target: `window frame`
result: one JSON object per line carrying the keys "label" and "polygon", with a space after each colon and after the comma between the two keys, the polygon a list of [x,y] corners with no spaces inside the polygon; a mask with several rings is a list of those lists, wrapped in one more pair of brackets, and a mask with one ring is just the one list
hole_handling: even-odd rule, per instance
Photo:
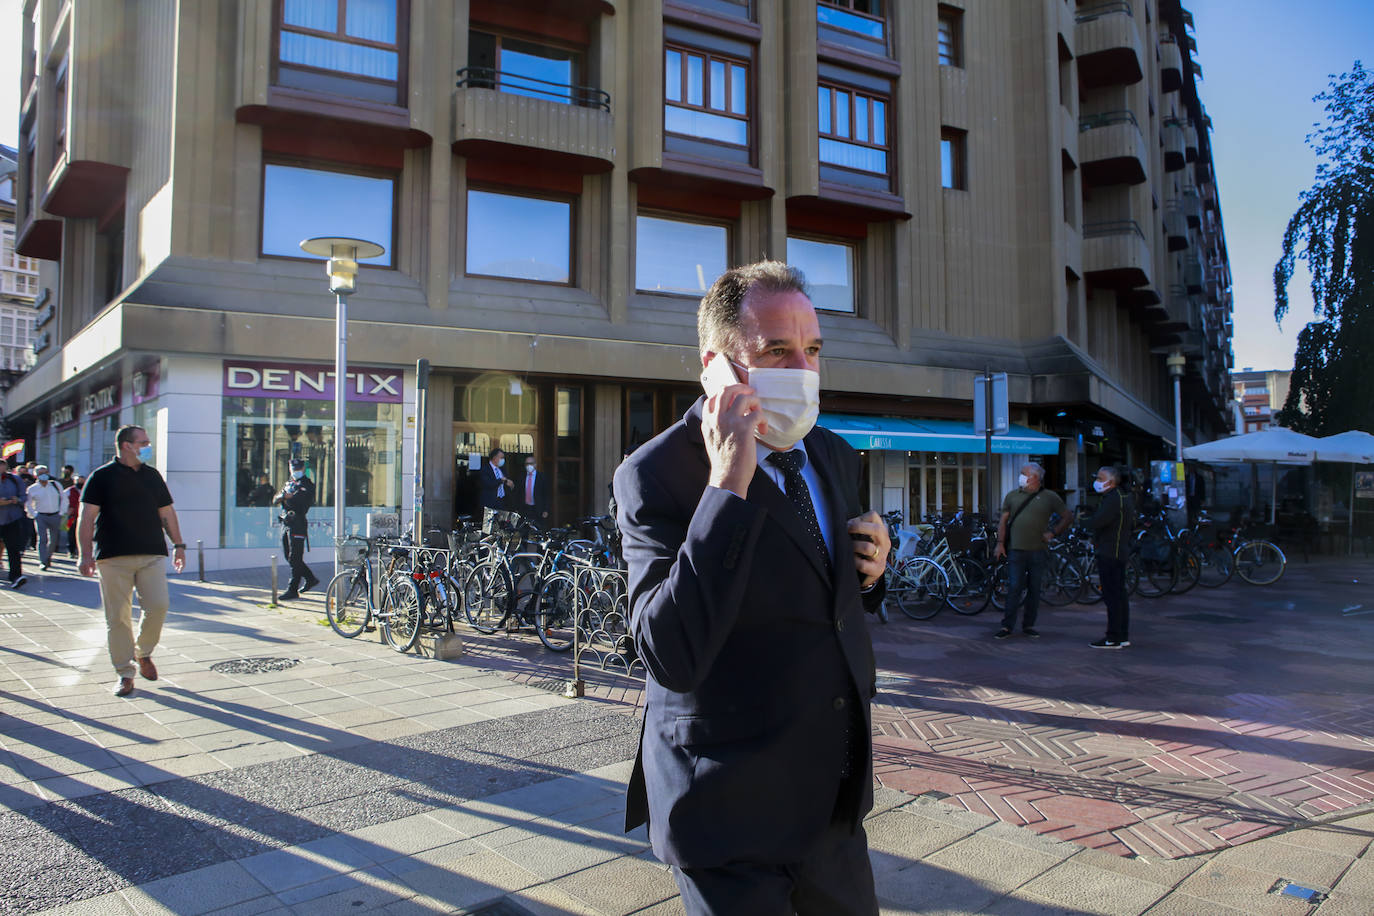
{"label": "window frame", "polygon": [[666,221],[721,228],[725,231],[724,251],[725,257],[725,270],[732,266],[732,256],[736,230],[735,221],[664,209],[645,207],[640,207],[635,210],[634,252],[635,256],[635,265],[633,281],[635,294],[641,294],[682,298],[699,299],[703,296],[705,291],[684,291],[660,289],[647,289],[639,286],[638,265],[638,255],[640,246],[639,217],[647,217]]}
{"label": "window frame", "polygon": [[[937,60],[940,66],[948,66],[964,69],[963,10],[952,6],[942,4],[937,7]],[[950,50],[949,61],[944,60],[946,55],[943,49],[946,26],[948,26]]]}
{"label": "window frame", "polygon": [[[347,6],[350,0],[338,0],[337,32],[331,33],[285,23],[285,0],[273,0],[271,64],[271,86],[326,96],[355,99],[376,104],[376,100],[367,97],[346,95],[318,86],[296,86],[282,83],[280,78],[282,66],[308,73],[383,87],[394,87],[396,92],[394,100],[387,104],[402,108],[407,107],[409,54],[410,0],[397,0],[396,45],[391,45],[373,40],[357,38],[346,33]],[[397,76],[395,80],[388,80],[345,71],[317,67],[306,64],[281,61],[281,40],[283,31],[292,33],[397,53]]]}
{"label": "window frame", "polygon": [[[471,33],[479,33],[493,38],[493,69],[496,74],[506,73],[501,64],[503,41],[510,40],[567,52],[572,55],[572,78],[567,86],[568,96],[565,102],[551,93],[533,97],[575,107],[597,107],[590,97],[595,93],[585,93],[586,89],[595,89],[586,82],[589,69],[589,48],[569,41],[560,41],[541,34],[520,32],[496,28],[483,23],[469,24],[468,33],[469,50],[467,67],[472,68],[471,51]],[[509,92],[498,76],[488,88],[501,92]],[[521,77],[517,75],[517,79],[535,79],[531,77]]]}
{"label": "window frame", "polygon": [[[862,244],[859,240],[843,239],[812,232],[788,230],[785,243],[789,246],[793,239],[801,241],[845,247],[850,251],[850,288],[852,295],[852,307],[848,310],[837,310],[816,306],[817,311],[827,314],[860,317],[862,260],[863,254]],[[789,250],[787,260],[789,264],[794,264]]]}
{"label": "window frame", "polygon": [[[889,139],[893,134],[889,117],[892,107],[891,94],[881,95],[821,77],[817,84],[817,90],[829,90],[831,94],[831,109],[830,118],[832,132],[827,133],[820,130],[819,101],[818,97],[817,162],[824,166],[858,174],[872,176],[880,175],[893,180],[894,148]],[[887,167],[884,172],[875,172],[828,161],[820,157],[820,138],[860,147],[882,151]],[[881,102],[884,107],[884,122],[885,142],[881,144],[855,139],[854,135],[856,106],[854,102],[856,96],[866,99],[870,112],[873,101]],[[835,95],[839,91],[849,96],[848,115],[850,136],[845,137],[833,132],[833,127],[836,121],[836,110]],[[869,121],[869,133],[872,137],[872,119],[870,114]]]}
{"label": "window frame", "polygon": [[[752,153],[756,135],[753,112],[757,110],[753,61],[718,51],[694,46],[677,41],[665,40],[663,46],[663,71],[664,83],[661,124],[664,136],[711,144],[735,150],[748,150]],[[739,144],[714,138],[671,131],[667,125],[667,111],[670,106],[744,122],[747,142]],[[740,116],[729,109],[731,83],[733,79],[732,65],[744,67],[746,84],[745,91],[746,115]],[[688,102],[688,69],[685,58],[689,56],[702,58],[702,106]],[[710,73],[712,60],[725,64],[726,84],[724,90],[726,109],[717,109],[709,106],[712,83]],[[683,56],[679,86],[679,100],[673,102],[668,95],[668,70],[667,55],[673,51]]]}
{"label": "window frame", "polygon": [[[942,125],[940,133],[940,155],[942,179],[942,188],[946,190],[955,190],[967,192],[969,188],[968,169],[967,131]],[[950,144],[951,154],[951,170],[953,174],[952,183],[946,183],[944,171],[945,152],[946,144]]]}
{"label": "window frame", "polygon": [[[575,288],[578,281],[577,271],[579,250],[577,241],[578,215],[578,195],[561,194],[557,192],[510,186],[487,182],[472,182],[465,187],[463,198],[463,223],[464,227],[463,268],[465,278],[483,279],[519,283],[533,283],[545,286]],[[470,218],[471,212],[469,196],[473,191],[561,203],[567,203],[569,210],[568,281],[543,280],[494,274],[472,272],[469,264],[467,243],[471,231]]]}
{"label": "window frame", "polygon": [[831,28],[858,36],[869,41],[881,41],[887,44],[890,33],[890,14],[876,15],[859,10],[854,7],[856,0],[818,0],[818,6],[828,6],[843,10],[854,16],[880,23],[882,27],[882,37],[880,38],[850,29],[832,22],[822,23],[827,28]]}
{"label": "window frame", "polygon": [[268,153],[264,150],[259,171],[258,258],[263,259],[320,263],[321,259],[303,253],[296,255],[271,254],[263,251],[266,193],[266,169],[272,165],[372,178],[385,178],[392,182],[391,216],[391,238],[382,243],[390,260],[388,265],[359,261],[359,268],[389,270],[399,270],[397,244],[399,236],[399,218],[401,170],[364,166],[335,161]]}

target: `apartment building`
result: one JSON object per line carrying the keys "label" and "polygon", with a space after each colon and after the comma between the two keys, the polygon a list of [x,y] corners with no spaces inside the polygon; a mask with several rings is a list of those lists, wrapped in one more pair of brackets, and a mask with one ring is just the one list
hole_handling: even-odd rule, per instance
{"label": "apartment building", "polygon": [[346,500],[350,526],[370,511],[411,506],[416,358],[432,361],[424,429],[426,515],[440,525],[471,504],[471,469],[496,445],[519,467],[530,452],[550,476],[559,521],[602,510],[621,451],[671,424],[698,395],[695,304],[721,269],[767,256],[789,260],[807,273],[825,337],[822,421],[862,450],[869,503],[918,515],[983,505],[983,439],[971,427],[973,379],[987,369],[1009,373],[1013,428],[994,442],[993,487],[999,497],[1028,455],[1046,462],[1052,486],[1075,495],[1103,460],[1140,464],[1171,452],[1174,422],[1167,355],[1184,354],[1184,438],[1203,441],[1225,426],[1230,326],[1229,273],[1190,16],[1176,1],[915,0],[25,0],[18,250],[45,261],[40,280],[57,309],[13,401],[37,426],[38,452],[89,466],[111,451],[113,430],[125,421],[148,425],[190,539],[203,539],[211,567],[258,563],[273,543],[271,511],[248,498],[261,473],[278,486],[291,457],[305,457],[320,488],[315,544],[328,544],[332,521],[334,307],[320,262],[299,249],[302,238],[339,235],[378,242],[386,251],[365,262],[350,304]]}
{"label": "apartment building", "polygon": [[7,419],[6,394],[15,381],[34,364],[32,342],[36,315],[35,300],[38,290],[38,262],[16,253],[15,205],[18,152],[11,147],[0,145],[0,438],[8,438],[11,432]]}
{"label": "apartment building", "polygon": [[1267,428],[1274,424],[1274,418],[1283,408],[1287,400],[1292,370],[1257,370],[1246,367],[1232,373],[1231,377],[1234,388],[1234,400],[1238,401],[1245,426],[1236,432],[1250,433]]}

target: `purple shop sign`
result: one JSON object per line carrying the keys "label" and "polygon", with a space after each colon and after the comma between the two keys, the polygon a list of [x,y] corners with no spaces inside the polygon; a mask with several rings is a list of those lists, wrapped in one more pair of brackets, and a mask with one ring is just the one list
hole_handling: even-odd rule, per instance
{"label": "purple shop sign", "polygon": [[[223,395],[227,397],[250,397],[287,398],[331,401],[335,398],[333,366],[309,365],[225,360],[223,364]],[[347,371],[346,400],[356,402],[389,403],[401,404],[403,400],[403,375],[401,370],[352,366]]]}
{"label": "purple shop sign", "polygon": [[119,381],[109,385],[104,386],[84,396],[81,403],[82,412],[92,420],[118,412],[121,406]]}

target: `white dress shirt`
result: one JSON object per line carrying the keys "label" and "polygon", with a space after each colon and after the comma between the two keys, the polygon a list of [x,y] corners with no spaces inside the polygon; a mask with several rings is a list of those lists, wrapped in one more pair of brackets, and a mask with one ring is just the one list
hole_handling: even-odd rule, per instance
{"label": "white dress shirt", "polygon": [[26,508],[31,517],[40,514],[63,513],[65,509],[65,502],[61,485],[50,480],[46,482],[40,481],[30,485],[27,490]]}

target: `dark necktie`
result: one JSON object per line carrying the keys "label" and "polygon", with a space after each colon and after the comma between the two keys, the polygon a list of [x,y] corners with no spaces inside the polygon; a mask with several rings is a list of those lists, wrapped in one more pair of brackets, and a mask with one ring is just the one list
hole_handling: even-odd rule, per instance
{"label": "dark necktie", "polygon": [[786,495],[802,519],[804,529],[815,545],[819,554],[825,560],[825,569],[830,570],[830,556],[815,511],[809,490],[802,473],[802,468],[807,460],[805,453],[797,450],[782,452],[775,452],[768,456],[767,460],[783,471]]}

